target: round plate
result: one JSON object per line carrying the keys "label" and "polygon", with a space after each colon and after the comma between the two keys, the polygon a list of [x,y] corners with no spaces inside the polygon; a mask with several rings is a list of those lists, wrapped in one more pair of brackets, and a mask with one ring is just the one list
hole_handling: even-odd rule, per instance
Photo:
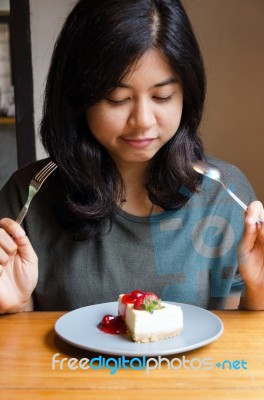
{"label": "round plate", "polygon": [[97,326],[105,314],[117,315],[118,306],[118,302],[111,302],[80,308],[67,313],[58,319],[55,324],[55,331],[60,338],[73,345],[87,350],[104,354],[131,356],[153,356],[175,354],[185,352],[208,344],[220,337],[223,332],[223,323],[218,317],[209,311],[192,305],[180,303],[170,303],[181,306],[183,312],[184,324],[183,330],[179,336],[150,343],[135,343],[126,335],[119,335],[107,334],[99,330]]}
{"label": "round plate", "polygon": [[55,331],[60,338],[73,345],[88,350],[104,354],[131,356],[155,356],[181,353],[201,347],[214,341],[222,335],[224,328],[222,320],[208,310],[188,304],[178,303],[170,303],[181,306],[183,312],[184,328],[180,335],[173,338],[161,340],[157,342],[145,343],[135,343],[126,335],[113,335],[107,334],[99,330],[97,326],[105,314],[117,315],[118,303],[113,302],[93,305],[85,307],[69,312],[58,319],[55,325]]}

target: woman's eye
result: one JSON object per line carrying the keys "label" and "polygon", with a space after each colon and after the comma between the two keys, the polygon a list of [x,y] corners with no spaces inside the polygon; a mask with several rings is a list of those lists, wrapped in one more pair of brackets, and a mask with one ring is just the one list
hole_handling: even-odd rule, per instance
{"label": "woman's eye", "polygon": [[129,98],[127,98],[120,100],[116,100],[108,98],[105,99],[111,104],[116,105],[120,105],[125,104],[128,100],[129,102]]}
{"label": "woman's eye", "polygon": [[172,97],[172,95],[170,95],[165,97],[157,96],[153,96],[153,98],[157,101],[162,103],[165,102],[170,101]]}

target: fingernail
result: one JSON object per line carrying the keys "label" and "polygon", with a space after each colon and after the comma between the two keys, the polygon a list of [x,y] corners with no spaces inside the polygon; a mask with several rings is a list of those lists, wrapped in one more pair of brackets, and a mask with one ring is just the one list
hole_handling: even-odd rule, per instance
{"label": "fingernail", "polygon": [[22,227],[19,227],[16,231],[14,236],[17,238],[21,238],[25,236],[25,232]]}

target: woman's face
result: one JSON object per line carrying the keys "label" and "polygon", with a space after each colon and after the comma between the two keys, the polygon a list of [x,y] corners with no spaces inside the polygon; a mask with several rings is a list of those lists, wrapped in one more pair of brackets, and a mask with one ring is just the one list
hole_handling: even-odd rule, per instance
{"label": "woman's face", "polygon": [[86,111],[86,117],[88,125],[94,137],[103,145],[115,162],[117,166],[121,163],[137,163],[150,161],[163,145],[173,137],[179,126],[181,118],[183,105],[183,94],[180,82],[158,50],[151,50],[143,55],[132,71],[116,89],[114,93]]}

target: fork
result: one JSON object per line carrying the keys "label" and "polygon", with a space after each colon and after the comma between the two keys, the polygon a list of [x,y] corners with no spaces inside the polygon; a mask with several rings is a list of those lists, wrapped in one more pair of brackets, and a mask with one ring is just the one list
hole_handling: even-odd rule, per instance
{"label": "fork", "polygon": [[37,192],[38,192],[42,185],[45,181],[50,175],[58,166],[52,161],[51,161],[43,167],[31,180],[29,186],[28,198],[27,199],[16,220],[17,223],[21,224],[28,211],[31,201]]}

